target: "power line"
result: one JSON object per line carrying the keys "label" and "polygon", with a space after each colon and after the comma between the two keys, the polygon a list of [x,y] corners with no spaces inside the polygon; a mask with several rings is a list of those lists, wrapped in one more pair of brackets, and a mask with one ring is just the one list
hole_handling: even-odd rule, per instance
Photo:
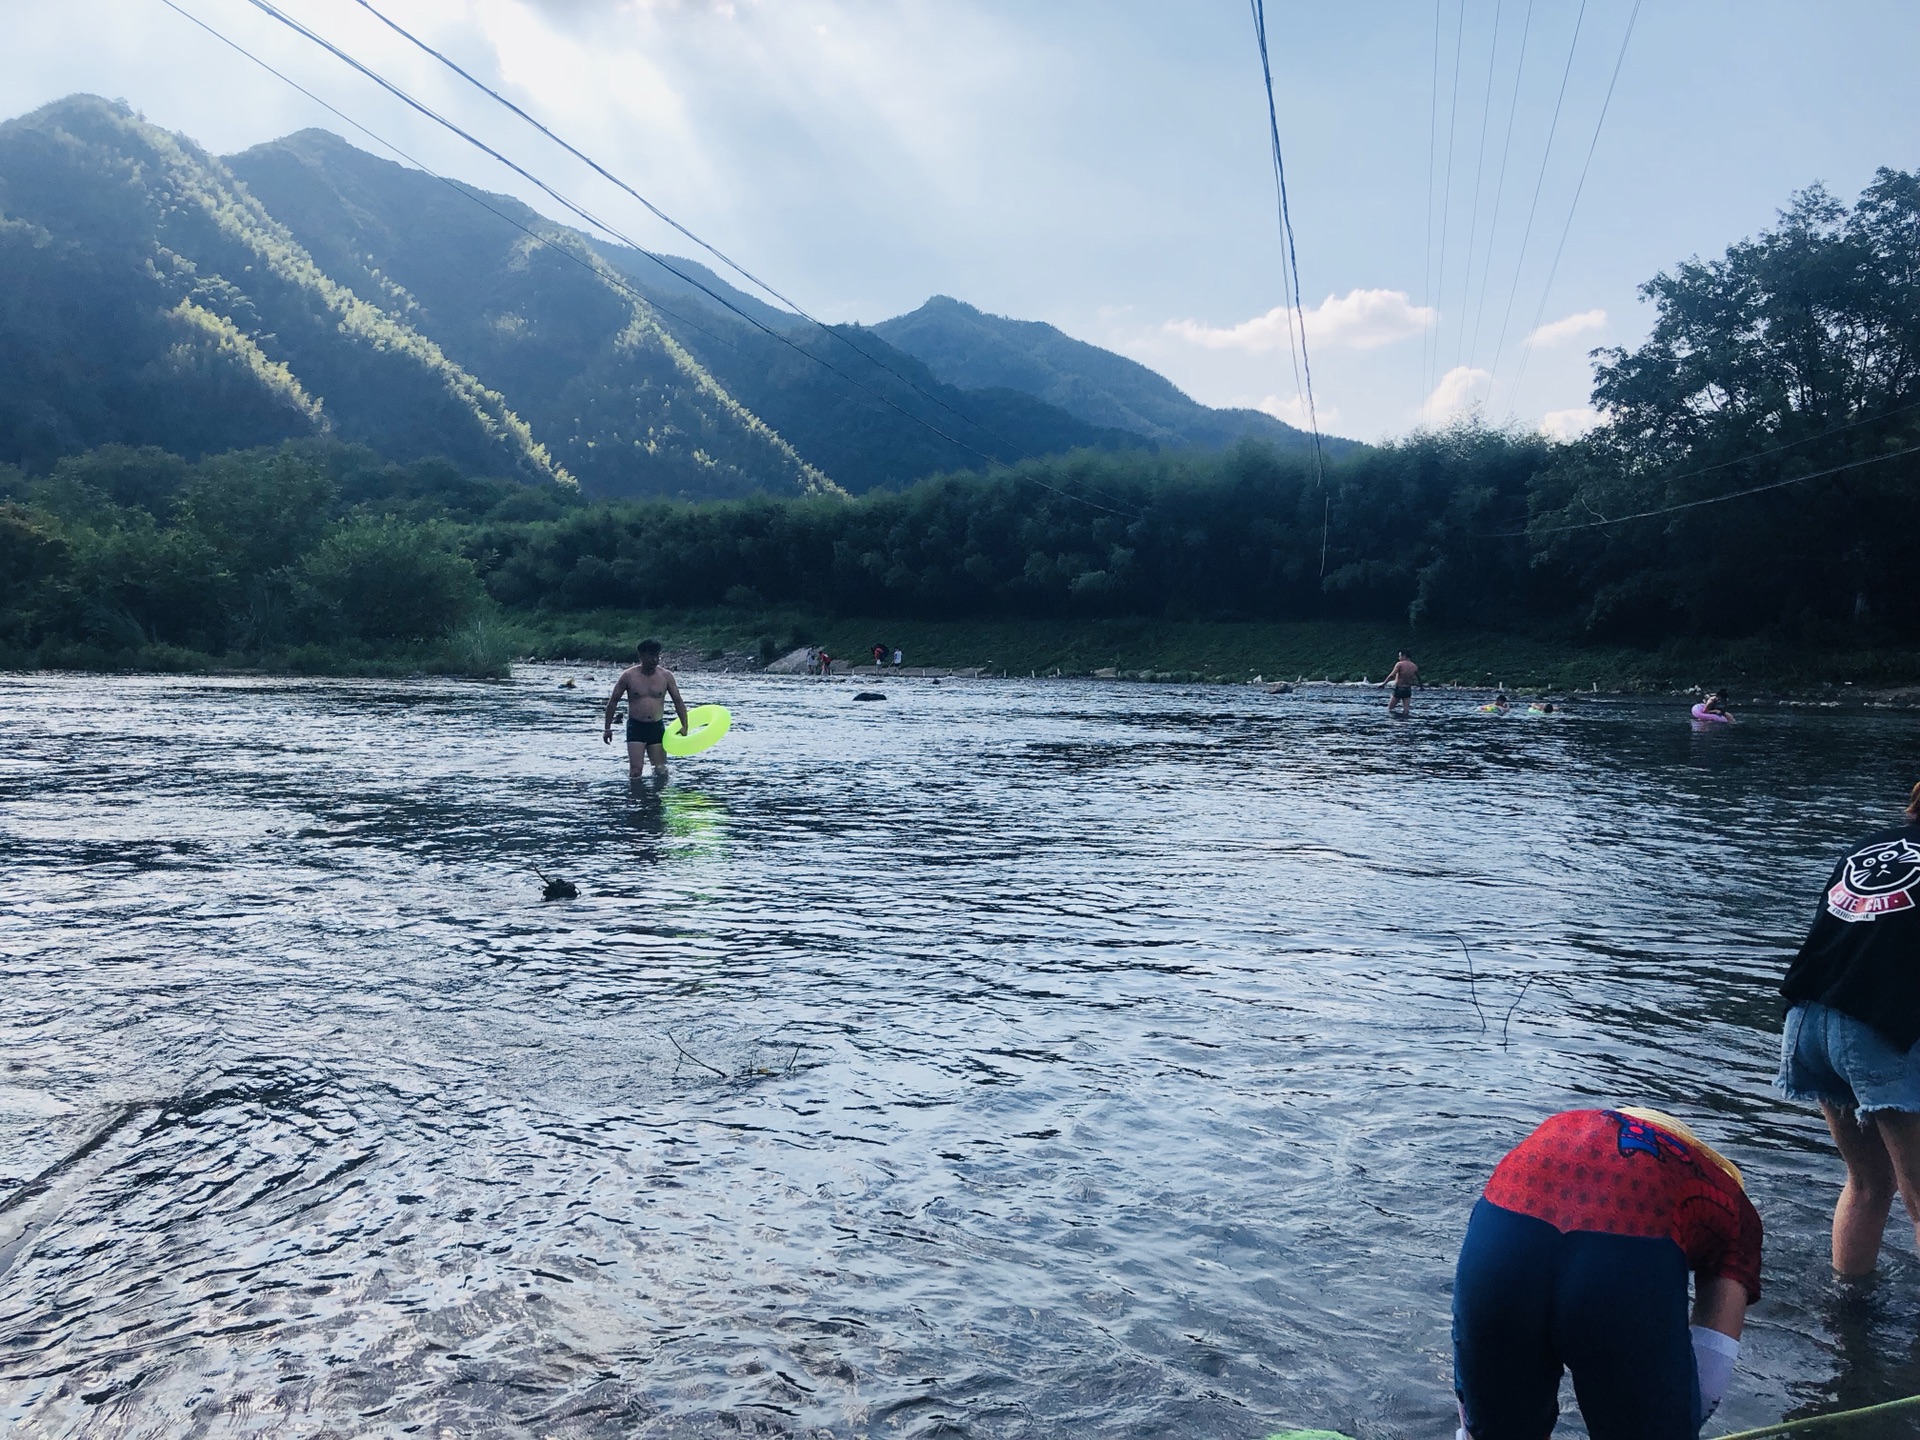
{"label": "power line", "polygon": [[481,194],[440,173],[341,110],[220,31],[171,0],[159,0],[176,13],[410,165],[521,232],[545,248],[571,261],[632,299],[666,315],[724,345],[737,350],[736,343],[667,307],[627,283],[616,274],[608,274],[563,244],[558,244],[487,202]]}
{"label": "power line", "polygon": [[1589,147],[1543,289],[1532,327],[1522,353],[1519,369],[1509,393],[1509,415],[1534,347],[1533,335],[1538,331],[1584,186],[1641,7],[1642,0],[1635,0]]}
{"label": "power line", "polygon": [[[1913,400],[1876,414],[1837,424],[1801,437],[1727,460],[1664,477],[1661,483],[1670,486],[1678,482],[1767,458],[1831,436],[1875,424],[1920,409],[1920,400]],[[1523,530],[1482,535],[1475,538],[1523,538],[1532,533],[1558,533],[1563,530],[1590,528],[1667,512],[1657,510],[1627,516],[1538,531]],[[1686,502],[1673,508],[1684,509],[1740,497],[1819,477],[1811,474],[1701,501]],[[1871,457],[1861,464],[1897,457],[1891,455]],[[1908,450],[1895,453],[1902,455],[1914,452]]]}
{"label": "power line", "polygon": [[650,213],[811,324],[922,397],[1001,444],[1017,450],[1021,447],[980,423],[855,342],[842,331],[818,319],[806,309],[656,205],[633,186],[437,48],[410,32],[367,0],[355,0],[360,7],[398,35],[467,82],[643,206]]}
{"label": "power line", "polygon": [[1427,313],[1423,323],[1422,379],[1421,402],[1425,401],[1430,387],[1426,383],[1428,372],[1428,351],[1433,342],[1434,317],[1438,314],[1431,287],[1434,253],[1434,202],[1437,147],[1437,111],[1443,0],[1434,0],[1434,38],[1430,98],[1428,174],[1425,245],[1423,252],[1423,276],[1422,307]]}
{"label": "power line", "polygon": [[1493,359],[1489,367],[1490,375],[1497,376],[1499,361],[1504,349],[1504,340],[1510,323],[1511,313],[1524,270],[1525,255],[1533,226],[1575,56],[1587,1],[1581,0],[1553,113],[1548,130],[1540,166],[1519,250],[1516,255],[1513,281],[1505,307]]}
{"label": "power line", "polygon": [[1490,224],[1486,255],[1482,270],[1481,296],[1475,311],[1473,336],[1468,350],[1468,365],[1477,356],[1480,335],[1495,248],[1512,136],[1522,82],[1534,0],[1528,0],[1520,43],[1513,88],[1503,137],[1499,170],[1492,218]]}
{"label": "power line", "polygon": [[1584,530],[1633,521],[1716,504],[1808,482],[1871,465],[1920,453],[1920,444],[1887,454],[1861,459],[1807,474],[1776,481],[1734,492],[1623,515],[1566,525],[1517,531],[1485,538],[1517,538]]}
{"label": "power line", "polygon": [[1496,0],[1479,139],[1477,148],[1473,196],[1462,293],[1462,310],[1456,336],[1456,367],[1461,359],[1467,335],[1465,320],[1470,301],[1474,250],[1477,239],[1478,213],[1483,176],[1485,147],[1490,116],[1503,0]]}
{"label": "power line", "polygon": [[1441,343],[1440,339],[1445,295],[1445,265],[1450,219],[1451,177],[1455,134],[1457,129],[1458,92],[1462,47],[1464,36],[1464,9],[1466,0],[1459,0],[1456,25],[1456,40],[1450,101],[1448,140],[1442,203],[1439,252],[1435,288],[1442,315],[1436,316],[1429,376],[1429,392],[1437,384]]}
{"label": "power line", "polygon": [[1277,182],[1281,228],[1286,250],[1287,270],[1290,275],[1294,312],[1298,314],[1301,364],[1304,374],[1304,394],[1311,433],[1315,475],[1323,500],[1323,535],[1320,573],[1324,579],[1330,534],[1330,499],[1325,486],[1323,453],[1313,390],[1296,250],[1273,87],[1263,0],[1250,0],[1261,62],[1269,116],[1272,157]]}
{"label": "power line", "polygon": [[[267,0],[248,0],[249,4],[331,54],[422,115],[429,118],[529,182],[590,225],[620,241],[707,296],[750,325],[947,442],[990,464],[1005,463],[910,411],[779,331],[775,330],[710,287],[577,204],[536,175],[420,101],[334,43],[321,36]],[[1022,479],[1067,499],[1128,518],[1139,519],[1137,512],[1116,510],[1060,489],[1026,474]],[[1019,446],[963,415],[984,434],[1017,451]]]}

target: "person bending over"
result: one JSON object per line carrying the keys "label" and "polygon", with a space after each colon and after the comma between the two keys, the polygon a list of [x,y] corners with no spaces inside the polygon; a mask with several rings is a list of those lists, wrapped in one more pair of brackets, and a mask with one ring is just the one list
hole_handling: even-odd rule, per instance
{"label": "person bending over", "polygon": [[1725,1393],[1737,1356],[1746,1307],[1759,1298],[1762,1226],[1737,1169],[1673,1117],[1645,1108],[1569,1111],[1550,1117],[1499,1163],[1474,1209],[1458,1260],[1453,1298],[1455,1378],[1464,1435],[1477,1440],[1547,1440],[1558,1420],[1558,1392],[1563,1370],[1571,1371],[1578,1404],[1592,1440],[1692,1440]]}
{"label": "person bending over", "polygon": [[637,664],[624,671],[616,681],[606,705],[603,741],[610,744],[617,708],[623,696],[627,699],[626,739],[631,779],[641,779],[647,761],[651,761],[657,779],[668,778],[665,744],[664,700],[670,696],[679,718],[679,733],[686,735],[689,725],[688,712],[673,673],[660,665],[662,646],[658,640],[646,639],[637,646]]}
{"label": "person bending over", "polygon": [[1873,1272],[1893,1197],[1900,1194],[1920,1242],[1920,784],[1910,794],[1903,825],[1868,836],[1849,851],[1830,872],[1812,928],[1781,983],[1788,1002],[1778,1086],[1792,1098],[1818,1101],[1847,1172],[1832,1224],[1832,1265],[1843,1276]]}

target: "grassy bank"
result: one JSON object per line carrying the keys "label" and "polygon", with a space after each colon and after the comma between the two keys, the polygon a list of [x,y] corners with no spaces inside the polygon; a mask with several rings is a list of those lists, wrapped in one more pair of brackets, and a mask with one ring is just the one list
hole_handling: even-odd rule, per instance
{"label": "grassy bank", "polygon": [[164,642],[121,646],[79,642],[52,643],[29,649],[0,645],[0,671],[46,669],[102,672],[193,673],[258,673],[325,676],[401,676],[435,674],[488,679],[507,677],[513,660],[527,653],[528,634],[492,616],[476,620],[435,641],[383,644],[345,641],[213,654]]}
{"label": "grassy bank", "polygon": [[1403,644],[1413,652],[1428,684],[1497,685],[1532,691],[1666,692],[1729,686],[1739,695],[1804,694],[1832,687],[1882,691],[1914,686],[1920,676],[1920,652],[1892,646],[1791,644],[1779,641],[1675,641],[1655,651],[1576,644],[1545,634],[1407,629],[1359,622],[1247,623],[1144,620],[953,622],[818,617],[795,609],[711,609],[545,613],[511,612],[472,623],[443,640],[410,646],[322,645],[220,657],[160,644],[124,649],[72,644],[0,655],[0,667],[201,672],[248,670],[297,674],[502,676],[513,658],[626,661],[639,637],[655,634],[683,664],[750,668],[805,644],[823,645],[838,657],[858,664],[877,642],[903,650],[908,665],[988,669],[1009,674],[1080,675],[1111,668],[1126,677],[1210,681],[1380,679]]}

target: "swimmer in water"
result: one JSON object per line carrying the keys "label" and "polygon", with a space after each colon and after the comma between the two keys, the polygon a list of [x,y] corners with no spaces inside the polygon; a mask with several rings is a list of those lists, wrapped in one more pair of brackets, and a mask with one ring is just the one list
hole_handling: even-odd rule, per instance
{"label": "swimmer in water", "polygon": [[1381,684],[1391,689],[1388,705],[1389,716],[1395,715],[1396,707],[1400,707],[1403,718],[1410,718],[1413,687],[1417,681],[1418,667],[1407,652],[1403,649],[1398,652],[1397,662]]}
{"label": "swimmer in water", "polygon": [[1577,1402],[1592,1440],[1693,1440],[1726,1393],[1738,1355],[1745,1311],[1760,1295],[1762,1225],[1735,1166],[1697,1138],[1685,1124],[1656,1110],[1632,1109],[1568,1111],[1548,1118],[1498,1164],[1472,1214],[1458,1260],[1453,1295],[1455,1379],[1463,1436],[1479,1440],[1543,1440],[1556,1428],[1562,1370],[1571,1370]]}
{"label": "swimmer in water", "polygon": [[665,780],[668,776],[665,739],[664,700],[670,697],[679,716],[679,734],[686,735],[689,727],[688,712],[673,673],[660,665],[662,646],[658,640],[646,639],[637,646],[637,664],[624,671],[616,681],[606,705],[603,742],[610,743],[617,707],[623,696],[627,699],[626,738],[631,780],[639,780],[643,775],[646,762],[651,761],[656,779]]}
{"label": "swimmer in water", "polygon": [[1731,719],[1730,713],[1727,709],[1724,692],[1716,691],[1709,694],[1702,703],[1701,708],[1703,712],[1722,716]]}

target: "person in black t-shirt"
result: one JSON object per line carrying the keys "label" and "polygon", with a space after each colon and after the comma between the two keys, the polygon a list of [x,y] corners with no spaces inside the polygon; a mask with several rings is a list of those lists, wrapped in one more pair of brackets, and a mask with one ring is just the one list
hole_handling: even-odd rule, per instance
{"label": "person in black t-shirt", "polygon": [[1870,1274],[1876,1263],[1881,1237],[1895,1193],[1901,1195],[1920,1241],[1920,852],[1920,785],[1913,787],[1905,825],[1869,836],[1840,860],[1828,879],[1814,923],[1780,987],[1790,1006],[1784,1027],[1779,1087],[1792,1098],[1818,1100],[1848,1172],[1833,1220],[1832,1263],[1844,1275]]}

